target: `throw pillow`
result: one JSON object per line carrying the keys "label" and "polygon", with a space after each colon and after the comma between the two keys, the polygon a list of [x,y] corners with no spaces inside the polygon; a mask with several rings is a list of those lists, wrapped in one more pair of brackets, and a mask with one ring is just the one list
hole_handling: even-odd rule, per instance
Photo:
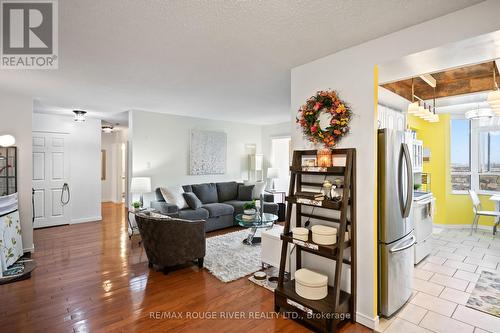
{"label": "throw pillow", "polygon": [[180,209],[183,209],[188,207],[188,206],[183,196],[184,191],[181,186],[174,186],[170,187],[164,187],[160,188],[161,193],[164,199],[167,203],[174,204]]}
{"label": "throw pillow", "polygon": [[253,185],[255,186],[252,194],[252,199],[260,199],[260,195],[264,193],[266,182],[262,181],[257,181],[259,182],[245,182],[245,185]]}
{"label": "throw pillow", "polygon": [[230,182],[224,182],[216,183],[218,198],[218,202],[223,202],[227,201],[234,200],[237,198],[238,190],[238,183],[234,181]]}
{"label": "throw pillow", "polygon": [[216,203],[218,202],[217,188],[215,184],[216,183],[206,183],[204,184],[197,184],[191,185],[192,191],[200,199],[203,204]]}
{"label": "throw pillow", "polygon": [[252,194],[255,186],[253,185],[239,185],[238,188],[238,197],[237,197],[239,201],[252,201]]}
{"label": "throw pillow", "polygon": [[186,192],[182,194],[184,195],[183,196],[188,205],[191,209],[197,209],[201,207],[202,205],[202,203],[198,198],[193,192]]}

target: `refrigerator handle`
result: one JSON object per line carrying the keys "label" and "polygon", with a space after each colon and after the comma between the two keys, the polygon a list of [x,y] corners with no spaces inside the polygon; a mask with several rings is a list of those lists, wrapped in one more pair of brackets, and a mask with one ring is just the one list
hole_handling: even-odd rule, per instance
{"label": "refrigerator handle", "polygon": [[404,148],[402,148],[406,145],[403,143],[402,142],[398,159],[398,175],[397,173],[398,181],[398,199],[402,217],[404,218],[405,210],[405,205],[403,195],[403,189],[402,174],[403,168]]}
{"label": "refrigerator handle", "polygon": [[413,234],[410,239],[412,240],[407,244],[401,247],[395,247],[390,249],[389,252],[392,253],[399,252],[407,249],[413,246],[416,242],[416,238]]}
{"label": "refrigerator handle", "polygon": [[403,150],[405,158],[407,175],[407,194],[405,206],[403,214],[404,219],[410,215],[411,207],[413,199],[413,174],[411,158],[407,144],[403,143]]}

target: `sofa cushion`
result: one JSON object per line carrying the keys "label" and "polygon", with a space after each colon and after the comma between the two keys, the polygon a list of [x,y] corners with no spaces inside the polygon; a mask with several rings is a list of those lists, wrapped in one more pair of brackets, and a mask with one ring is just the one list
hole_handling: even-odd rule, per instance
{"label": "sofa cushion", "polygon": [[179,218],[183,219],[192,220],[204,220],[208,219],[209,215],[209,214],[208,210],[201,208],[196,209],[196,210],[188,208],[186,209],[179,210]]}
{"label": "sofa cushion", "polygon": [[226,215],[231,215],[235,212],[233,206],[227,204],[221,203],[212,203],[210,204],[206,204],[201,207],[209,212],[209,217],[216,217]]}
{"label": "sofa cushion", "polygon": [[236,200],[238,193],[238,183],[236,182],[223,182],[219,183],[216,183],[218,197],[218,201],[221,202],[232,200]]}
{"label": "sofa cushion", "polygon": [[184,190],[184,192],[193,192],[191,185],[183,185],[182,187]]}
{"label": "sofa cushion", "polygon": [[206,184],[201,184],[191,185],[192,191],[200,199],[203,204],[217,203],[218,201],[217,190],[215,183],[204,183]]}
{"label": "sofa cushion", "polygon": [[182,187],[180,186],[172,186],[170,187],[161,187],[160,190],[163,196],[165,201],[168,203],[178,205],[179,209],[183,209],[188,207],[188,206],[183,196],[184,191]]}
{"label": "sofa cushion", "polygon": [[191,209],[197,209],[201,207],[202,207],[203,204],[202,203],[196,195],[192,192],[186,192],[188,193],[183,193],[184,198],[188,205]]}
{"label": "sofa cushion", "polygon": [[[255,186],[253,185],[241,185],[241,183],[238,187],[238,191],[237,200],[242,201],[252,201],[252,194]],[[224,201],[228,201],[230,200],[226,200]]]}

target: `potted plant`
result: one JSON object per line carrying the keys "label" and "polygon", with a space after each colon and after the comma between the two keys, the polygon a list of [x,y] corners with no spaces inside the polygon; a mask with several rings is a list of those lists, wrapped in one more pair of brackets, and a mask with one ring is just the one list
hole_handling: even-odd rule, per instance
{"label": "potted plant", "polygon": [[132,207],[133,207],[135,211],[139,210],[141,206],[141,203],[139,201],[135,201],[132,203]]}
{"label": "potted plant", "polygon": [[249,215],[254,215],[256,212],[256,207],[255,200],[251,201],[253,202],[248,202],[243,205],[243,210],[244,214]]}

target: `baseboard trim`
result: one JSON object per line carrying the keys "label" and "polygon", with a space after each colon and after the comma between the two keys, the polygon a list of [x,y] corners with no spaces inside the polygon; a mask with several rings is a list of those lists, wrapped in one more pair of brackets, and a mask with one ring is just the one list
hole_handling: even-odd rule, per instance
{"label": "baseboard trim", "polygon": [[98,222],[102,220],[102,216],[97,216],[95,217],[91,217],[76,219],[72,219],[70,223],[71,224],[76,224],[90,222]]}
{"label": "baseboard trim", "polygon": [[370,317],[363,314],[359,312],[356,312],[356,322],[373,330],[378,326],[379,321],[379,317],[377,316],[376,316],[373,318]]}
{"label": "baseboard trim", "polygon": [[[433,226],[436,227],[446,229],[470,229],[471,227],[471,225],[463,224],[438,224],[434,223]],[[478,225],[478,230],[492,231],[493,229],[493,225],[490,226],[486,225]]]}

